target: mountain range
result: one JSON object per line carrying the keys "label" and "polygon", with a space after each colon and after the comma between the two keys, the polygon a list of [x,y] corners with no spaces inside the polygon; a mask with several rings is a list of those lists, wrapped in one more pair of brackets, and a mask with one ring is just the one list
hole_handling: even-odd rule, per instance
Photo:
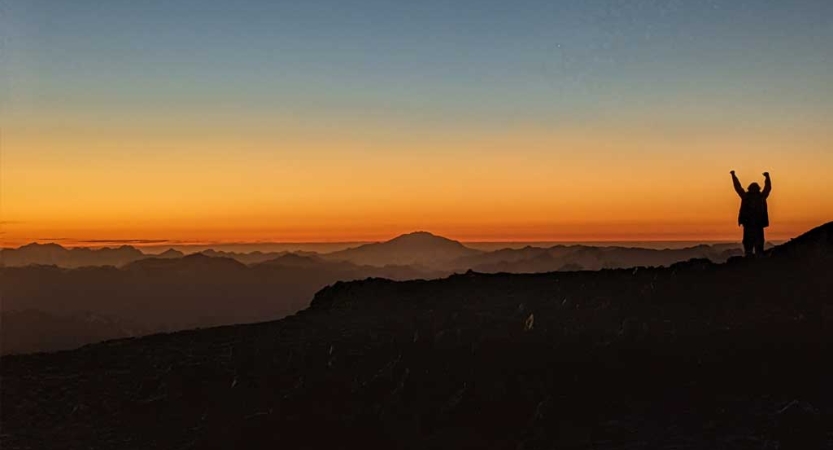
{"label": "mountain range", "polygon": [[[109,249],[66,249],[54,244],[34,244],[2,252],[4,267],[0,269],[4,298],[0,308],[4,323],[0,353],[12,353],[66,349],[104,339],[194,328],[278,319],[306,307],[315,292],[331,283],[374,277],[382,277],[400,280],[438,278],[471,270],[486,273],[510,272],[529,273],[642,266],[662,266],[694,258],[707,258],[718,263],[740,252],[736,245],[721,245],[659,250],[618,247],[596,247],[580,245],[507,249],[487,252],[471,249],[458,242],[424,232],[415,232],[381,243],[375,243],[326,254],[307,252],[234,253],[210,250],[188,255],[172,249],[157,255],[147,255],[132,247]],[[103,322],[83,321],[90,315],[108,319]]]}
{"label": "mountain range", "polygon": [[[718,263],[740,252],[735,245],[702,245],[688,248],[663,250],[575,245],[546,248],[532,247],[486,252],[469,248],[458,242],[424,232],[415,232],[385,242],[368,244],[332,253],[297,252],[241,253],[208,250],[190,255],[171,249],[157,255],[147,255],[132,247],[125,246],[113,249],[67,249],[54,244],[33,244],[2,252],[4,267],[0,269],[4,300],[0,306],[4,321],[0,353],[12,353],[66,349],[103,339],[201,327],[272,320],[295,312],[307,306],[314,292],[332,283],[374,277],[384,277],[398,280],[442,277],[471,270],[486,273],[530,273],[642,266],[660,266],[695,258],[707,258]],[[106,322],[86,322],[77,320],[91,315],[106,318]],[[109,324],[131,324],[115,327]],[[56,323],[68,324],[57,328]]]}
{"label": "mountain range", "polygon": [[[291,253],[333,261],[344,261],[359,265],[382,267],[390,265],[400,266],[409,265],[452,273],[471,269],[484,272],[545,272],[557,270],[597,270],[601,268],[632,267],[642,265],[666,265],[693,258],[708,258],[718,263],[741,253],[739,244],[699,245],[685,248],[655,249],[614,246],[558,245],[546,248],[529,246],[519,249],[506,248],[493,251],[483,251],[470,248],[459,242],[425,232],[414,232],[383,242],[366,244],[352,248],[328,253],[304,252],[253,252],[247,253],[218,251],[210,249],[199,252],[208,256],[234,259],[245,264],[262,263]],[[151,258],[181,258],[186,255],[179,250],[170,249],[160,254],[146,254],[134,247],[126,246],[99,249],[81,248],[68,249],[56,244],[43,244],[33,243],[14,249],[0,249],[0,267],[18,267],[32,265],[54,265],[66,268],[94,266],[111,266],[120,267],[139,260]]]}
{"label": "mountain range", "polygon": [[31,265],[53,265],[61,267],[70,268],[93,266],[121,266],[144,258],[180,258],[186,255],[181,252],[173,249],[169,249],[159,255],[149,255],[134,247],[126,245],[114,248],[107,247],[98,249],[80,247],[76,248],[65,248],[57,244],[51,243],[46,244],[33,243],[17,248],[0,249],[0,267],[17,267]]}
{"label": "mountain range", "polygon": [[[640,448],[663,449],[698,448],[830,448],[833,431],[833,394],[828,385],[833,372],[828,362],[833,330],[833,222],[768,251],[762,259],[731,258],[723,264],[699,258],[663,267],[521,274],[467,272],[440,279],[397,281],[376,278],[334,283],[316,293],[309,307],[281,320],[108,341],[65,352],[1,357],[3,444],[9,448],[353,448]],[[179,260],[152,261],[124,271],[176,270],[180,277],[198,269],[178,269]],[[209,257],[196,257],[194,267],[216,263]],[[242,272],[247,267],[230,259],[221,263]],[[291,268],[308,263],[290,256]]]}

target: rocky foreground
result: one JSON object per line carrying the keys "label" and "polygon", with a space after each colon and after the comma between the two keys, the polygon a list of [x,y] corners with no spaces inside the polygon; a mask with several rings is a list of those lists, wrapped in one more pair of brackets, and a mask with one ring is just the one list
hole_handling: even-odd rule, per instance
{"label": "rocky foreground", "polygon": [[748,448],[753,449],[833,448],[833,370],[829,363],[833,338],[833,222],[771,250],[767,258],[756,260],[733,259],[724,265],[696,260],[661,269],[648,268],[525,275],[486,275],[471,272],[441,280],[396,282],[378,279],[336,284],[319,292],[308,309],[280,321],[191,331],[101,343],[66,352],[0,358],[0,445],[4,448],[167,448],[573,448],[618,449]]}

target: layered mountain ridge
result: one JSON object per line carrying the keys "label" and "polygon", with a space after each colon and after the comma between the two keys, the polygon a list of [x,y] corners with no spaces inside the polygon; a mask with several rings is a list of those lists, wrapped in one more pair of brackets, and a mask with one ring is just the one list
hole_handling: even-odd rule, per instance
{"label": "layered mountain ridge", "polygon": [[[448,272],[474,270],[484,272],[545,272],[564,269],[573,270],[597,270],[601,268],[631,267],[641,265],[665,265],[693,258],[708,258],[718,263],[740,253],[740,245],[733,244],[698,245],[684,248],[660,249],[615,246],[561,245],[542,247],[507,248],[491,251],[476,250],[454,240],[422,231],[399,236],[388,241],[368,244],[330,253],[318,253],[305,251],[255,252],[246,253],[205,250],[198,252],[207,256],[234,259],[244,264],[258,264],[288,255],[296,255],[377,267],[407,265]],[[144,259],[181,258],[186,255],[179,250],[169,249],[159,254],[147,254],[134,247],[126,246],[115,248],[64,248],[57,244],[43,244],[33,243],[14,249],[0,249],[0,267],[18,267],[32,265],[54,265],[65,268],[75,268],[93,266],[123,266]]]}
{"label": "layered mountain ridge", "polygon": [[[16,250],[3,250],[0,277],[4,287],[4,300],[0,306],[5,322],[0,352],[11,353],[65,349],[97,340],[126,336],[114,326],[95,329],[98,324],[88,324],[90,331],[78,326],[56,327],[56,323],[77,323],[74,318],[91,314],[107,318],[114,323],[131,323],[129,337],[157,332],[277,319],[306,307],[316,291],[332,283],[372,277],[385,277],[399,280],[439,278],[469,270],[490,273],[531,273],[642,266],[663,266],[693,258],[707,258],[718,263],[740,252],[739,247],[721,245],[659,250],[619,247],[597,247],[578,245],[508,249],[487,252],[471,249],[458,242],[425,232],[415,232],[388,241],[327,254],[309,252],[243,253],[207,251],[186,255],[172,248],[158,255],[147,255],[132,247],[112,249],[66,249],[55,244],[26,246]],[[23,264],[38,260],[41,264]]]}

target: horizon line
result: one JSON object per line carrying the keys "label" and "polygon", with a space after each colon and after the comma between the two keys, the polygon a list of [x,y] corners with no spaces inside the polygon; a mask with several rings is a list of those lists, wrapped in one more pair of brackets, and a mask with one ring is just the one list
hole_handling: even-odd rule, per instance
{"label": "horizon line", "polygon": [[[98,243],[82,240],[76,241],[71,244],[55,239],[38,239],[26,242],[16,246],[0,246],[0,250],[12,250],[31,245],[48,245],[53,244],[67,249],[76,248],[103,249],[108,248],[131,247],[139,249],[146,248],[202,247],[221,246],[238,246],[301,245],[319,246],[340,245],[362,245],[388,242],[396,237],[385,240],[351,241],[265,241],[191,242],[156,240],[152,242],[135,242],[138,240],[102,240]],[[445,238],[463,244],[484,245],[507,244],[551,244],[555,245],[634,244],[720,244],[740,243],[740,239],[599,239],[577,240],[459,240]],[[766,241],[774,244],[789,241],[791,238],[775,238]]]}

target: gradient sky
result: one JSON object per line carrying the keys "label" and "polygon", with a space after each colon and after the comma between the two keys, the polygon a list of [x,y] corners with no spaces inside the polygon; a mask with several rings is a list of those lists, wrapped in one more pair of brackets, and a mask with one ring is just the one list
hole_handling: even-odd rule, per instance
{"label": "gradient sky", "polygon": [[0,237],[6,246],[32,241],[157,240],[212,242],[378,240],[420,228],[461,240],[689,240],[740,239],[736,221],[738,203],[727,171],[736,169],[743,182],[762,181],[763,170],[773,173],[770,238],[786,239],[833,218],[833,4],[830,0],[630,1],[317,1],[10,1],[0,4],[0,121]]}

